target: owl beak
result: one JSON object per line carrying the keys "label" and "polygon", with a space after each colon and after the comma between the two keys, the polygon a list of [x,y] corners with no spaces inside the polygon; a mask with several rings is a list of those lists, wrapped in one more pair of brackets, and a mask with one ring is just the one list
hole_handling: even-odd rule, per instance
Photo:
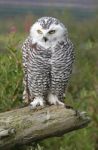
{"label": "owl beak", "polygon": [[48,38],[47,37],[43,37],[44,41],[47,42],[48,40]]}

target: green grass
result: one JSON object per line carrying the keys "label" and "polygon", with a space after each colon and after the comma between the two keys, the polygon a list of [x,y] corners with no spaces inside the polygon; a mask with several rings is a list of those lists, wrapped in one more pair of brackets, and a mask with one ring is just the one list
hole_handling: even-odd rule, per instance
{"label": "green grass", "polygon": [[11,109],[13,107],[17,106],[18,103],[19,105],[22,99],[22,67],[21,50],[16,46],[19,45],[20,37],[21,36],[17,35],[11,34],[6,40],[6,55],[5,53],[1,53],[0,58],[0,67],[1,65],[0,72],[0,92],[0,110],[3,111]]}
{"label": "green grass", "polygon": [[[98,36],[97,23],[98,19],[86,21],[85,21],[81,23],[72,21],[70,23],[68,19],[66,23],[66,18],[66,17],[62,19],[67,25],[69,27],[70,37],[72,40],[75,46],[75,52],[76,57],[74,65],[73,74],[70,81],[68,89],[68,91],[66,94],[65,103],[72,105],[76,109],[89,112],[87,113],[92,117],[92,122],[87,128],[72,132],[61,137],[57,138],[46,139],[38,144],[37,145],[36,150],[91,150],[97,150],[98,148],[98,113]],[[4,46],[5,44],[6,54],[1,52],[0,57],[0,111],[3,111],[10,110],[13,108],[18,107],[21,105],[22,101],[22,94],[23,88],[22,83],[23,75],[22,68],[21,49],[20,51],[21,44],[25,36],[23,33],[19,34],[20,33],[17,33],[13,34],[9,34],[9,36],[0,36],[0,39],[2,39]],[[31,148],[27,148],[28,150]]]}

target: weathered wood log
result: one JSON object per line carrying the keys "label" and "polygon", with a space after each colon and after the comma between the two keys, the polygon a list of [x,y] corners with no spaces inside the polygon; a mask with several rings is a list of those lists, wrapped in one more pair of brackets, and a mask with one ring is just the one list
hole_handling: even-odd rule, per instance
{"label": "weathered wood log", "polygon": [[56,136],[60,136],[71,131],[82,128],[86,126],[87,126],[90,121],[90,119],[85,112],[78,112],[78,113],[74,110],[73,109],[69,109],[59,106],[47,106],[47,107],[42,109],[36,110],[30,110],[30,108],[28,107],[26,107],[10,111],[2,113],[0,113],[0,150],[2,149],[6,149],[5,150],[12,147],[16,145],[21,145],[28,144],[35,141],[44,139],[50,137]]}

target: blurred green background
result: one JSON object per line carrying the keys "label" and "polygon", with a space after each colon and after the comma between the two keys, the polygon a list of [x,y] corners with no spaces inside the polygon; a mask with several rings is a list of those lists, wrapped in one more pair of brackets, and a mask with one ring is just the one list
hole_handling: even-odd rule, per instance
{"label": "blurred green background", "polygon": [[57,1],[52,4],[52,1],[47,1],[45,4],[45,0],[41,3],[40,1],[35,1],[38,3],[33,3],[29,0],[29,4],[26,0],[19,2],[15,3],[10,0],[8,2],[4,1],[0,2],[0,112],[10,110],[17,107],[21,106],[22,102],[22,94],[23,88],[22,84],[23,74],[22,70],[21,47],[22,43],[29,33],[30,27],[36,19],[42,16],[50,16],[55,17],[61,20],[65,25],[68,29],[70,37],[74,44],[75,48],[75,61],[74,65],[73,74],[70,81],[67,94],[65,99],[65,103],[72,105],[76,109],[89,112],[87,113],[92,117],[92,121],[88,127],[77,131],[75,131],[58,138],[47,139],[39,143],[35,143],[36,146],[27,146],[20,148],[16,148],[16,150],[34,150],[32,149],[39,150],[98,150],[98,11],[96,3],[92,5],[91,0],[86,1],[86,3],[81,4],[75,3],[75,6],[72,2],[73,5],[69,4],[67,0],[61,4]]}

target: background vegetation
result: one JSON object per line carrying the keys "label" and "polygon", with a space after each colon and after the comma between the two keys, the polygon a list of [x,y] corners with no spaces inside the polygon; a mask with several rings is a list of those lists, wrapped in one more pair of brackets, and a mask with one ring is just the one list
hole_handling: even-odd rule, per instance
{"label": "background vegetation", "polygon": [[[79,19],[68,12],[70,11],[64,9],[60,12],[53,9],[50,9],[43,13],[50,16],[54,16],[60,19],[65,24],[69,31],[70,38],[71,38],[75,46],[75,52],[76,57],[74,65],[73,74],[69,84],[68,90],[66,95],[65,102],[71,105],[76,109],[88,112],[92,119],[92,123],[87,128],[67,134],[64,136],[57,138],[53,138],[45,140],[39,143],[35,143],[35,149],[38,150],[94,150],[98,150],[98,22],[97,11],[95,16],[91,18],[82,19],[80,16]],[[28,34],[29,28],[35,19],[39,17],[39,14],[34,14],[30,13],[27,15],[21,13],[21,16],[16,14],[15,16],[8,16],[5,20],[3,16],[0,22],[0,62],[0,112],[10,110],[16,107],[20,107],[22,104],[22,94],[23,88],[22,83],[23,75],[22,68],[21,49],[21,45],[25,38]],[[32,146],[21,148],[16,148],[16,150],[30,149],[31,150],[34,148],[34,144],[32,148]]]}

